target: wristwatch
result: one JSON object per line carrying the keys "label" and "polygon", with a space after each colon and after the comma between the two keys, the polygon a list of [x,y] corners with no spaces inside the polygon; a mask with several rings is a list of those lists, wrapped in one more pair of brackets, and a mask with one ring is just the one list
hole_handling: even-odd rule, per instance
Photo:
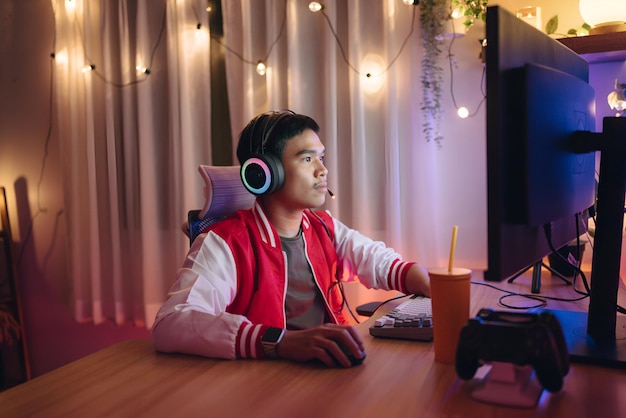
{"label": "wristwatch", "polygon": [[278,358],[278,354],[276,350],[277,346],[281,341],[284,335],[285,330],[280,328],[269,327],[264,333],[261,338],[262,343],[264,352],[266,358]]}

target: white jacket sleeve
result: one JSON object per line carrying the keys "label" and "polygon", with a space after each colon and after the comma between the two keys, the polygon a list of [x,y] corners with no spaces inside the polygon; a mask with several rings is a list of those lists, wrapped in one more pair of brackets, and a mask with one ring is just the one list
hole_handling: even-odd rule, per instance
{"label": "white jacket sleeve", "polygon": [[[218,235],[211,232],[197,237],[189,251],[182,268],[178,271],[176,280],[169,292],[167,299],[158,312],[151,333],[156,350],[167,352],[179,352],[217,358],[233,359],[237,357],[236,350],[237,339],[243,334],[259,332],[258,326],[254,326],[243,316],[226,313],[226,308],[233,300],[237,291],[237,280],[235,262],[229,247]],[[245,357],[257,357],[256,353],[247,352]]]}
{"label": "white jacket sleeve", "polygon": [[333,217],[337,253],[343,264],[344,276],[358,276],[358,280],[366,287],[387,290],[401,290],[399,269],[408,263],[402,261],[401,255],[381,241],[376,241],[347,226],[337,219]]}

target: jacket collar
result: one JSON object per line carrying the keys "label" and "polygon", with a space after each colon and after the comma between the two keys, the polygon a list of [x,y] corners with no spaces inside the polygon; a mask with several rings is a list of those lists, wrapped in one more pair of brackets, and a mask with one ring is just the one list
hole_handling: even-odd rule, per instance
{"label": "jacket collar", "polygon": [[[265,211],[258,198],[257,198],[254,203],[252,210],[257,228],[263,242],[274,248],[280,248],[280,238],[276,230],[269,220]],[[302,224],[303,231],[309,229],[311,225],[307,213],[306,209],[303,213]]]}

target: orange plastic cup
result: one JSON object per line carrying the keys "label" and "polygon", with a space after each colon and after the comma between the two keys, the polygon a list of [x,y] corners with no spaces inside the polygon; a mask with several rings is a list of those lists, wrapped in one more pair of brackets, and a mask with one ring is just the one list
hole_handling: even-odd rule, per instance
{"label": "orange plastic cup", "polygon": [[461,329],[468,323],[470,312],[470,282],[472,274],[472,270],[464,268],[453,268],[451,272],[446,268],[433,268],[428,271],[430,279],[432,309],[433,319],[433,338],[435,361],[448,364],[454,364]]}

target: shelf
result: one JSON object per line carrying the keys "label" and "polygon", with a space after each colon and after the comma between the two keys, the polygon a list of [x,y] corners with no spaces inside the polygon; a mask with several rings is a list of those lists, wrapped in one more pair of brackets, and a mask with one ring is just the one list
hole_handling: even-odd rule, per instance
{"label": "shelf", "polygon": [[600,34],[585,36],[561,38],[557,40],[563,44],[582,56],[590,63],[621,61],[626,61],[626,32],[615,32],[611,33]]}

